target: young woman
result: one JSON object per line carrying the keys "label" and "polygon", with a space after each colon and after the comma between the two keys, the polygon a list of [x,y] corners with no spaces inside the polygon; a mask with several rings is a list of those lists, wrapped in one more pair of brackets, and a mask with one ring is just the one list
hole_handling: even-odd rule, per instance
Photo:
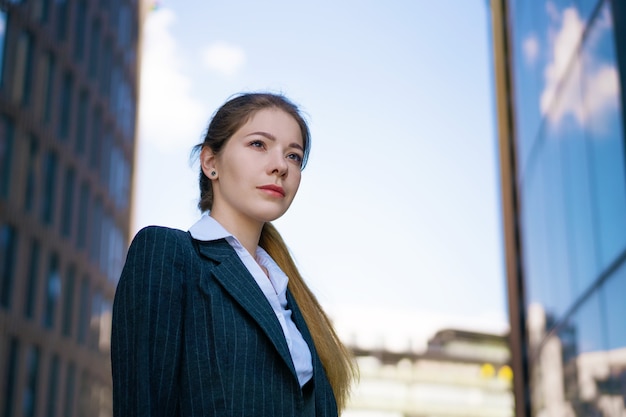
{"label": "young woman", "polygon": [[346,404],[350,384],[357,372],[350,355],[336,335],[328,318],[299,273],[282,238],[270,222],[284,214],[295,197],[310,148],[309,129],[297,107],[282,95],[254,93],[239,95],[225,103],[214,115],[202,143],[196,146],[200,161],[200,210],[207,213],[188,232],[153,226],[141,229],[131,244],[114,300],[112,338],[113,403],[115,416],[285,416],[337,416]]}

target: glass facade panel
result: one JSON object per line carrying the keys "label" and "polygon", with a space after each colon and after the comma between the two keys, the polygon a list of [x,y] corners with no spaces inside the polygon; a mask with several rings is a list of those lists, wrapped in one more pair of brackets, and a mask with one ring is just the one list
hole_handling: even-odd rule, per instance
{"label": "glass facade panel", "polygon": [[14,136],[14,130],[13,123],[6,117],[0,117],[0,194],[0,198],[7,198],[10,190],[11,180],[12,160]]}
{"label": "glass facade panel", "polygon": [[52,119],[52,106],[54,90],[54,81],[56,74],[56,62],[52,52],[48,52],[43,59],[42,79],[43,78],[41,91],[43,96],[42,120],[47,123],[50,123]]}
{"label": "glass facade panel", "polygon": [[598,228],[598,247],[602,269],[607,268],[622,251],[626,250],[626,176],[623,122],[621,116],[619,79],[615,53],[614,33],[611,29],[610,12],[606,3],[599,13],[587,36],[587,40],[583,45],[582,54],[584,58],[583,81],[583,91],[585,102],[586,123],[585,128],[589,139],[592,186],[594,203]]}
{"label": "glass facade panel", "polygon": [[88,183],[84,182],[80,186],[79,205],[78,215],[77,236],[77,244],[78,248],[83,249],[86,247],[87,238],[89,197],[89,187]]}
{"label": "glass facade panel", "polygon": [[90,146],[90,156],[89,161],[90,165],[94,171],[99,172],[100,163],[101,157],[102,133],[103,126],[102,119],[102,111],[99,107],[94,109],[93,113],[91,130],[90,141],[89,148]]}
{"label": "glass facade panel", "polygon": [[60,299],[62,282],[61,283],[59,260],[58,255],[53,253],[50,256],[48,271],[46,281],[45,302],[43,314],[43,326],[49,329],[53,329],[56,323],[56,313],[58,304]]}
{"label": "glass facade panel", "polygon": [[626,317],[626,302],[623,301],[626,294],[626,263],[623,262],[619,269],[608,277],[607,281],[602,289],[603,294],[607,333],[607,348],[610,350],[626,350],[626,322],[623,317]]}
{"label": "glass facade panel", "polygon": [[68,140],[70,137],[70,128],[72,125],[71,120],[73,112],[74,112],[72,104],[73,100],[73,76],[68,72],[64,74],[61,89],[59,108],[60,110],[60,118],[58,126],[58,135],[61,140]]}
{"label": "glass facade panel", "polygon": [[12,98],[15,103],[26,105],[30,104],[30,94],[32,89],[33,59],[33,44],[32,35],[27,32],[22,32],[19,37],[15,53],[14,61],[14,65],[12,69],[12,81],[10,82],[12,86]]}
{"label": "glass facade panel", "polygon": [[23,392],[22,400],[21,404],[22,408],[22,416],[27,417],[33,417],[37,415],[37,397],[39,376],[40,360],[40,349],[35,346],[30,346],[26,354],[26,359],[27,375],[26,386]]}
{"label": "glass facade panel", "polygon": [[49,225],[53,223],[57,192],[55,192],[57,171],[58,171],[58,159],[56,153],[53,151],[47,151],[44,162],[44,177],[42,205],[42,222]]}
{"label": "glass facade panel", "polygon": [[24,192],[24,208],[26,212],[32,212],[35,208],[37,200],[36,198],[37,194],[39,173],[39,144],[37,138],[31,135],[30,139],[28,155],[28,160],[26,168],[26,186]]}
{"label": "glass facade panel", "polygon": [[7,23],[7,16],[6,12],[0,9],[0,86],[2,86],[4,67],[5,43]]}
{"label": "glass facade panel", "polygon": [[89,109],[89,98],[87,90],[82,90],[79,96],[79,99],[77,113],[76,144],[76,153],[79,155],[84,155],[85,153],[87,130],[88,119]]}
{"label": "glass facade panel", "polygon": [[95,19],[93,23],[90,28],[90,37],[89,46],[88,53],[89,51],[88,72],[90,79],[96,79],[98,75],[99,59],[100,55],[101,33],[101,25],[100,20]]}
{"label": "glass facade panel", "polygon": [[58,41],[62,42],[66,40],[68,35],[67,25],[69,8],[67,0],[55,0],[54,3],[55,7],[56,23],[55,27],[56,37]]}
{"label": "glass facade panel", "polygon": [[545,185],[538,175],[529,175],[523,188],[524,194],[522,216],[522,226],[524,230],[523,238],[525,271],[527,280],[527,305],[539,304],[551,314],[553,292],[549,278],[548,253],[547,241],[545,234],[547,229],[545,207]]}
{"label": "glass facade panel", "polygon": [[45,23],[48,21],[50,8],[49,7],[52,0],[31,0],[32,7],[31,5],[32,14],[33,18],[41,23]]}
{"label": "glass facade panel", "polygon": [[53,355],[50,363],[50,367],[48,377],[48,387],[47,400],[46,417],[53,417],[57,415],[58,390],[59,382],[59,375],[60,361],[58,355]]}
{"label": "glass facade panel", "polygon": [[72,264],[67,270],[63,297],[62,310],[63,308],[62,317],[62,334],[67,337],[71,337],[73,332],[74,304],[75,278],[76,274],[76,268]]}
{"label": "glass facade panel", "polygon": [[80,0],[76,4],[76,9],[74,15],[74,58],[79,62],[83,60],[84,56],[84,45],[86,34],[86,17],[87,7],[85,1]]}
{"label": "glass facade panel", "polygon": [[67,369],[65,389],[64,409],[63,416],[71,416],[73,415],[76,384],[76,368],[74,363],[69,363]]}
{"label": "glass facade panel", "polygon": [[82,345],[86,345],[87,341],[87,337],[90,319],[90,314],[89,310],[90,306],[90,290],[89,277],[85,276],[81,282],[80,292],[79,296],[80,300],[79,302],[78,329],[77,339],[78,343]]}
{"label": "glass facade panel", "polygon": [[27,285],[25,289],[24,316],[30,319],[34,318],[35,312],[35,307],[37,304],[37,291],[39,280],[40,251],[40,245],[37,240],[33,240],[30,249],[30,257],[28,267]]}
{"label": "glass facade panel", "polygon": [[626,69],[619,67],[626,53],[626,41],[615,36],[626,22],[626,16],[612,16],[611,4],[620,4],[617,0],[553,0],[546,2],[508,0],[507,4],[511,50],[509,60],[514,92],[509,98],[513,101],[519,208],[523,294],[517,294],[526,304],[525,312],[529,379],[521,396],[528,395],[532,416],[588,416],[609,417],[625,415],[626,387],[626,308],[623,299],[626,292],[626,144],[624,128],[624,88],[620,84]]}
{"label": "glass facade panel", "polygon": [[8,353],[6,356],[4,369],[7,371],[3,376],[5,382],[3,386],[4,389],[5,399],[3,407],[3,416],[11,416],[16,405],[15,402],[15,398],[17,381],[19,353],[19,343],[17,339],[11,337],[8,347]]}
{"label": "glass facade panel", "polygon": [[17,234],[15,228],[10,225],[0,223],[0,307],[7,309],[11,306],[12,292],[15,279],[15,261],[17,254]]}
{"label": "glass facade panel", "polygon": [[61,224],[61,234],[66,237],[71,237],[74,214],[73,210],[74,206],[75,184],[75,170],[71,167],[66,170],[64,181],[63,198],[63,204]]}

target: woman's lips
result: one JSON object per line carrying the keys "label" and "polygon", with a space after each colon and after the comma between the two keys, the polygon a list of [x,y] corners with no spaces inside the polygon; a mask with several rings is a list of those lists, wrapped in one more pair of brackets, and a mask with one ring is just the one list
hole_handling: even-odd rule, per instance
{"label": "woman's lips", "polygon": [[271,184],[270,185],[266,185],[258,187],[260,189],[272,194],[273,195],[283,197],[285,196],[285,192],[283,188],[279,186]]}

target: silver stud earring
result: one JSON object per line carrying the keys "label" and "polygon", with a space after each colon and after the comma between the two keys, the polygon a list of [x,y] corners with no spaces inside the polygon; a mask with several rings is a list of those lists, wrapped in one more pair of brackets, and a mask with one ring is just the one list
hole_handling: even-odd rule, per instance
{"label": "silver stud earring", "polygon": [[211,171],[210,175],[211,177],[215,177],[217,174],[215,170],[214,170],[212,171]]}

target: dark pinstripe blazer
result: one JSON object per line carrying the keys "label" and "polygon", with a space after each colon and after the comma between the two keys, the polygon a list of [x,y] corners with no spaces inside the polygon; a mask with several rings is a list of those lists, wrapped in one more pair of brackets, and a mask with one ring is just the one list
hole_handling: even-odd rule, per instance
{"label": "dark pinstripe blazer", "polygon": [[[205,242],[194,240],[188,232],[153,226],[140,230],[131,244],[114,300],[111,348],[114,416],[248,416],[289,417],[302,415],[305,403],[282,329],[269,303],[231,246],[224,240]],[[315,416],[337,416],[336,402],[307,327],[292,295],[288,292],[287,297],[294,321],[313,354]]]}

